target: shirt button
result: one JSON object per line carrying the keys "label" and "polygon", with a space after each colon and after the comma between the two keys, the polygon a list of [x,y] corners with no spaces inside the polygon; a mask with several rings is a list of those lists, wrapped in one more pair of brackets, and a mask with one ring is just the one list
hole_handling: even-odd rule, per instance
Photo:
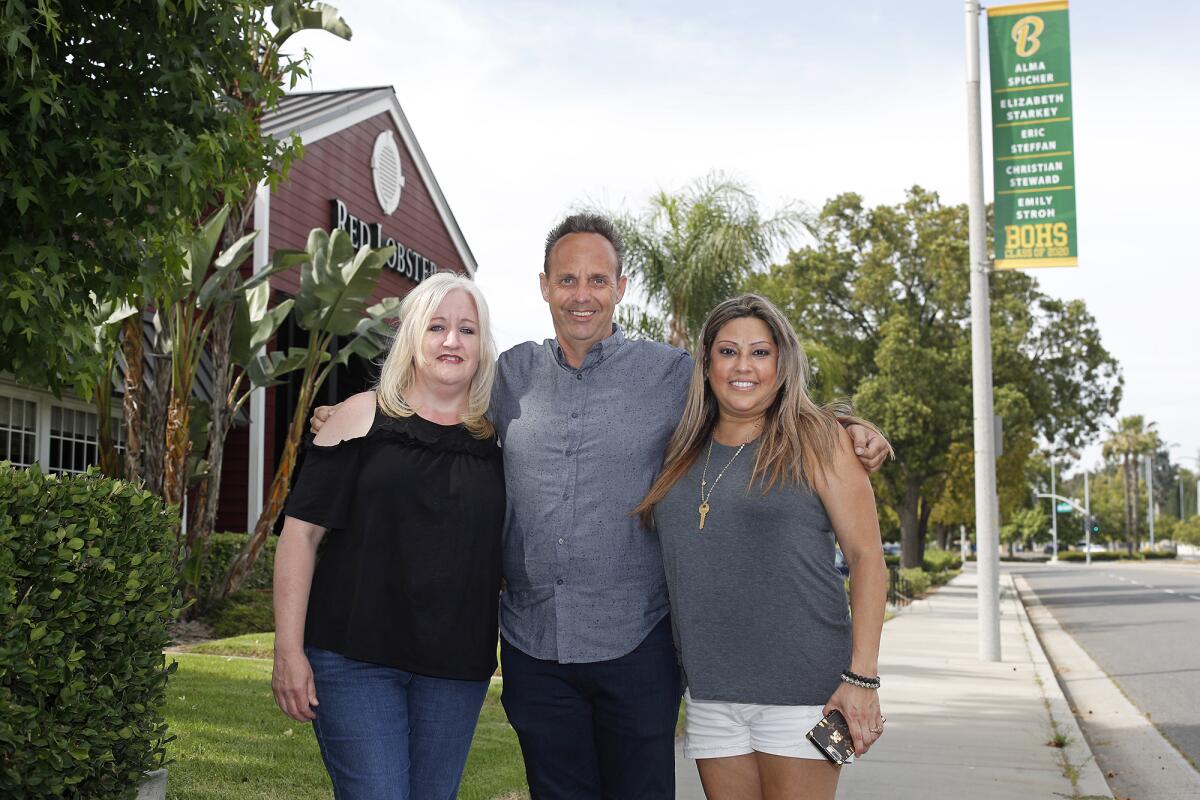
{"label": "shirt button", "polygon": [[561,545],[565,543],[565,539],[563,538],[559,538],[557,542]]}
{"label": "shirt button", "polygon": [[582,373],[577,373],[577,380],[581,380],[584,378],[583,377]]}
{"label": "shirt button", "polygon": [[570,416],[574,419],[579,417],[577,416],[579,416],[578,412],[572,412]]}
{"label": "shirt button", "polygon": [[568,500],[569,498],[569,493],[565,492],[564,492],[562,500]]}
{"label": "shirt button", "polygon": [[559,585],[563,585],[564,581],[564,580],[560,578],[556,580],[556,584]]}

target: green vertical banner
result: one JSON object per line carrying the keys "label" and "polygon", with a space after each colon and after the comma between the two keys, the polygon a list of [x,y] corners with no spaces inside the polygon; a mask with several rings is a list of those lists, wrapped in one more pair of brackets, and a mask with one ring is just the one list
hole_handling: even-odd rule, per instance
{"label": "green vertical banner", "polygon": [[995,269],[1078,266],[1073,141],[1073,113],[1067,1],[1011,5],[987,8],[993,130]]}

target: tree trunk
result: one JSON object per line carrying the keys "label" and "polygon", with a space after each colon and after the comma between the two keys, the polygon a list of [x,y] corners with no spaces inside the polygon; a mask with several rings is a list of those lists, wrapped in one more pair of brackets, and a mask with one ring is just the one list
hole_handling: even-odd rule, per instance
{"label": "tree trunk", "polygon": [[115,342],[106,355],[105,364],[101,378],[97,384],[94,402],[97,413],[97,445],[98,465],[105,476],[120,479],[122,463],[116,449],[113,431],[111,410],[112,390],[112,374],[115,361]]}
{"label": "tree trunk", "polygon": [[935,525],[935,534],[937,539],[938,547],[943,550],[948,550],[950,541],[951,532],[948,526],[941,524]]}
{"label": "tree trunk", "polygon": [[144,477],[142,458],[143,419],[142,414],[144,366],[143,357],[143,332],[140,310],[123,321],[120,335],[121,349],[125,361],[123,407],[125,434],[124,474],[129,481],[138,482]]}
{"label": "tree trunk", "polygon": [[918,537],[922,563],[923,565],[923,554],[927,544],[927,539],[928,523],[933,508],[932,504],[928,502],[923,498],[919,498],[918,503]]}
{"label": "tree trunk", "polygon": [[[209,437],[207,457],[210,473],[200,481],[197,491],[195,513],[189,529],[189,546],[197,542],[204,546],[213,531],[219,506],[225,440],[232,425],[233,415],[229,393],[232,379],[231,346],[235,304],[231,303],[219,309],[212,319],[208,343],[213,375]],[[233,208],[223,231],[223,249],[228,249],[243,234],[255,194],[252,187],[247,193],[249,199]],[[223,288],[230,289],[237,283],[237,275],[229,275]]]}
{"label": "tree trunk", "polygon": [[229,305],[220,310],[213,319],[210,339],[213,376],[210,431],[208,445],[207,460],[209,467],[208,475],[201,479],[197,489],[195,510],[188,534],[188,547],[193,547],[197,542],[204,546],[215,527],[215,519],[218,512],[225,440],[232,423],[233,417],[228,395],[231,378],[230,349],[234,307]]}
{"label": "tree trunk", "polygon": [[239,590],[255,564],[283,508],[289,489],[299,443],[305,429],[309,407],[316,388],[311,385],[313,378],[308,376],[300,395],[288,432],[288,436],[262,512],[256,523],[254,531],[232,563],[218,599],[228,597]]}
{"label": "tree trunk", "polygon": [[[167,408],[166,424],[164,434],[164,455],[162,495],[165,502],[182,509],[183,498],[187,488],[187,460],[191,444],[188,432],[189,414],[190,385],[173,385]],[[182,557],[187,558],[185,552]]]}
{"label": "tree trunk", "polygon": [[160,339],[152,349],[152,356],[155,360],[155,370],[152,383],[147,385],[152,391],[143,394],[145,401],[145,434],[142,439],[142,473],[148,489],[162,497],[164,466],[165,428],[171,380],[170,357],[163,351]]}
{"label": "tree trunk", "polygon": [[905,489],[903,498],[898,509],[901,531],[901,566],[905,568],[920,567],[923,562],[923,550],[921,538],[921,521],[919,489],[920,485],[916,478],[910,476],[905,479]]}
{"label": "tree trunk", "polygon": [[1138,499],[1137,472],[1137,460],[1135,455],[1127,454],[1123,462],[1125,491],[1125,522],[1127,547],[1130,553],[1133,552],[1138,535],[1137,505]]}

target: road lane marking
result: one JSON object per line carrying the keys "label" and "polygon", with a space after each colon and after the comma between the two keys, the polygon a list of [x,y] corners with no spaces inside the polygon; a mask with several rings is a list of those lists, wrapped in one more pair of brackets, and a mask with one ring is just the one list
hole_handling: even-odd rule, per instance
{"label": "road lane marking", "polygon": [[1200,596],[1194,595],[1189,595],[1189,598],[1195,600],[1200,601]]}
{"label": "road lane marking", "polygon": [[1163,591],[1169,594],[1176,594],[1175,590],[1169,589],[1164,589]]}

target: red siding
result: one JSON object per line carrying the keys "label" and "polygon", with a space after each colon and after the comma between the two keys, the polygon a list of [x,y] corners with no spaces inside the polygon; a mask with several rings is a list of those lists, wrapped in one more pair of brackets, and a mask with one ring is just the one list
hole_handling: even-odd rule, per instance
{"label": "red siding", "polygon": [[248,425],[231,429],[227,436],[223,460],[221,488],[216,526],[216,531],[245,531],[247,524],[249,457],[248,447],[249,431]]}
{"label": "red siding", "polygon": [[[293,165],[287,180],[272,192],[270,212],[270,248],[304,249],[309,231],[314,227],[330,228],[332,224],[332,201],[336,198],[344,199],[351,214],[367,223],[380,223],[385,233],[437,263],[440,268],[463,272],[465,268],[413,160],[389,114],[383,113],[347,129],[307,145],[303,159]],[[399,205],[391,216],[384,215],[375,196],[370,164],[375,139],[383,130],[392,130],[399,148],[405,182]],[[404,296],[414,285],[409,279],[389,270],[385,270],[375,297]],[[272,280],[272,287],[294,295],[299,287],[299,272],[290,271]]]}

